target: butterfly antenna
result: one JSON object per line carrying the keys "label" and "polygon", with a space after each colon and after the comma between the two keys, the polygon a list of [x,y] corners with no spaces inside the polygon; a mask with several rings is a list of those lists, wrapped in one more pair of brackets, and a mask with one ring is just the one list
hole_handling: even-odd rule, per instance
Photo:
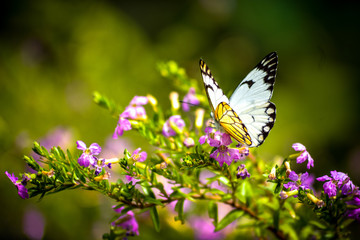
{"label": "butterfly antenna", "polygon": [[200,107],[205,109],[210,108],[201,104],[194,104],[180,100],[180,101],[178,102],[187,104],[193,107]]}

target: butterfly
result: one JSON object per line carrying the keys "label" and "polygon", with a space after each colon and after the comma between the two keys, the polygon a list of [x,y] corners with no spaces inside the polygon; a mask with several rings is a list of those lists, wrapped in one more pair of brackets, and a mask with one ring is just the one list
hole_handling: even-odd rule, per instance
{"label": "butterfly", "polygon": [[276,52],[272,52],[262,60],[255,67],[243,80],[234,91],[230,99],[225,95],[212,75],[210,70],[206,63],[201,58],[199,64],[207,96],[212,112],[211,114],[215,121],[216,129],[222,128],[228,134],[235,139],[242,145],[249,147],[256,147],[262,144],[274,125],[276,114],[276,108],[274,103],[269,101],[272,96],[278,61],[278,57]]}

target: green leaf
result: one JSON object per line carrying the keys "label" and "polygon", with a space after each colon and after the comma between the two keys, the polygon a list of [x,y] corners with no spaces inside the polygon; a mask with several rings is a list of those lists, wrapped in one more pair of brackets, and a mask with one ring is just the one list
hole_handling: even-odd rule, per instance
{"label": "green leaf", "polygon": [[324,230],[327,228],[326,225],[323,224],[317,221],[311,220],[310,219],[309,224],[310,224],[317,227],[318,228]]}
{"label": "green leaf", "polygon": [[184,216],[183,212],[184,204],[185,199],[179,199],[176,204],[175,207],[175,211],[178,212],[178,216],[175,217],[175,221],[176,221],[180,220],[183,225],[184,223]]}
{"label": "green leaf", "polygon": [[159,216],[157,211],[156,206],[154,206],[150,208],[150,212],[151,218],[152,220],[156,231],[159,232],[160,230],[160,223]]}
{"label": "green leaf", "polygon": [[355,219],[351,219],[349,218],[345,220],[341,225],[342,228],[344,228],[348,227],[351,223],[355,221]]}
{"label": "green leaf", "polygon": [[249,184],[248,181],[242,181],[242,182],[239,187],[237,193],[236,191],[236,196],[241,202],[246,203],[247,201]]}
{"label": "green leaf", "polygon": [[155,196],[151,188],[152,187],[141,185],[142,189],[143,189],[144,195],[148,196],[154,199],[155,199]]}
{"label": "green leaf", "polygon": [[224,228],[243,215],[244,215],[244,212],[240,210],[236,209],[234,209],[225,216],[217,225],[215,229],[215,231],[218,231]]}
{"label": "green leaf", "polygon": [[217,227],[218,221],[218,207],[216,202],[214,201],[209,201],[208,207],[208,211],[209,217],[213,219],[214,220],[213,223],[215,227]]}
{"label": "green leaf", "polygon": [[214,189],[208,189],[205,191],[212,193],[212,194],[216,194],[221,195],[221,196],[225,194],[224,192],[218,189],[212,188]]}
{"label": "green leaf", "polygon": [[283,187],[283,183],[281,182],[282,183],[279,182],[276,187],[274,193],[275,194],[279,194],[281,191]]}
{"label": "green leaf", "polygon": [[186,194],[180,191],[181,190],[175,190],[174,188],[174,192],[170,195],[170,197],[175,198],[185,198],[191,201],[196,201],[188,194]]}
{"label": "green leaf", "polygon": [[147,195],[144,200],[146,201],[144,202],[146,202],[158,205],[164,206],[164,204],[159,200],[155,199],[151,197],[147,197]]}

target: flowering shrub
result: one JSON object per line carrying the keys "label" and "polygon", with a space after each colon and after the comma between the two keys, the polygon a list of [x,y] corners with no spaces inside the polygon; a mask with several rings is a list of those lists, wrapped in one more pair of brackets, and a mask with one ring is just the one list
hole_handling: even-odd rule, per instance
{"label": "flowering shrub", "polygon": [[[145,211],[149,212],[156,231],[160,231],[161,215],[157,210],[169,206],[168,211],[175,216],[175,220],[182,223],[189,222],[193,226],[196,239],[222,239],[229,235],[246,234],[259,238],[269,237],[281,239],[345,238],[349,235],[345,228],[354,220],[360,220],[360,192],[358,187],[354,185],[347,174],[331,170],[330,176],[326,175],[316,178],[309,172],[302,173],[291,170],[291,165],[306,162],[308,171],[314,166],[314,161],[303,144],[296,143],[292,146],[297,152],[284,159],[281,164],[274,165],[271,161],[265,162],[250,149],[236,145],[229,135],[204,125],[204,109],[199,106],[207,104],[206,97],[202,95],[194,80],[188,78],[183,70],[173,62],[159,64],[160,72],[164,77],[172,79],[183,96],[182,108],[179,99],[180,93],[174,92],[170,93],[171,109],[164,112],[154,96],[135,96],[127,107],[119,107],[107,98],[98,93],[94,93],[94,101],[99,105],[109,110],[110,114],[118,119],[113,136],[116,140],[128,131],[136,131],[155,148],[154,153],[143,151],[139,147],[132,153],[126,150],[117,158],[106,159],[97,157],[103,149],[95,142],[88,146],[80,140],[76,142],[78,151],[74,152],[67,151],[55,146],[49,151],[35,141],[33,150],[40,158],[35,160],[33,156],[23,156],[26,162],[36,173],[22,173],[19,178],[13,174],[5,173],[17,189],[20,197],[24,199],[58,192],[69,189],[95,190],[111,199],[117,204],[113,207],[117,215],[113,217],[110,226],[110,232],[103,235],[103,239],[116,239],[141,234],[141,228],[136,219],[136,215]],[[119,165],[122,178],[109,182],[112,166]],[[202,204],[208,211],[200,213],[189,210],[192,204]],[[314,192],[312,185],[314,181],[324,182],[322,192]],[[224,214],[224,208],[229,209]]]}

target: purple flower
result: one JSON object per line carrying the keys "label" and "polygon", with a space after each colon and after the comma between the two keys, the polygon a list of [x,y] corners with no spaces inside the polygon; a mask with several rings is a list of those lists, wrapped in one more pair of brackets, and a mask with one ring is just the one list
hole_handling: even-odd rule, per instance
{"label": "purple flower", "polygon": [[306,171],[305,173],[301,175],[300,179],[301,183],[300,187],[304,190],[307,189],[313,189],[313,185],[315,178],[313,174],[308,174]]}
{"label": "purple flower", "polygon": [[184,127],[185,127],[185,123],[183,119],[182,120],[180,115],[173,115],[164,123],[163,127],[162,132],[165,137],[169,137],[174,136],[178,133],[181,133]]}
{"label": "purple flower", "polygon": [[340,189],[343,195],[349,195],[353,193],[356,188],[347,175],[347,174],[334,170],[334,171],[329,172],[331,173],[331,177],[325,175],[316,179],[319,181],[326,181],[323,185],[324,191],[329,197],[333,197],[337,195],[337,190]]}
{"label": "purple flower", "polygon": [[[347,217],[355,219],[358,221],[360,221],[360,208],[356,208],[354,209],[352,208],[348,210],[346,214],[347,216]],[[360,207],[360,200],[359,196],[355,196],[351,201],[346,202],[347,205],[356,206]]]}
{"label": "purple flower", "polygon": [[136,149],[133,153],[132,156],[131,156],[134,161],[137,162],[143,162],[145,161],[147,157],[147,153],[143,151],[141,152],[140,153],[141,149],[142,148],[140,148]]}
{"label": "purple flower", "polygon": [[220,132],[217,132],[214,128],[210,127],[206,127],[204,131],[205,131],[206,134],[204,135],[199,138],[199,142],[200,144],[204,144],[206,141],[209,145],[209,140],[210,138],[214,138],[215,136],[220,134]]}
{"label": "purple flower", "polygon": [[184,96],[183,100],[182,107],[185,112],[188,112],[190,109],[189,105],[198,105],[200,102],[198,98],[197,98],[195,94],[195,90],[192,86],[189,90],[189,92]]}
{"label": "purple flower", "polygon": [[243,165],[242,163],[237,169],[238,173],[237,174],[237,178],[243,178],[241,179],[250,178],[250,174],[249,173],[245,167],[244,163]]}
{"label": "purple flower", "polygon": [[351,178],[347,178],[346,180],[342,182],[341,190],[343,195],[349,195],[353,193],[356,188],[355,186],[350,179]]}
{"label": "purple flower", "polygon": [[82,150],[83,150],[83,152],[81,156],[79,157],[78,161],[79,165],[86,167],[89,167],[90,165],[94,166],[97,160],[97,158],[93,155],[97,155],[100,154],[101,150],[101,147],[96,143],[92,143],[89,148],[87,148],[85,143],[84,142],[79,140],[79,141],[75,142],[77,143],[77,149]]}
{"label": "purple flower", "polygon": [[148,102],[148,98],[144,96],[135,96],[131,101],[129,105],[125,108],[125,110],[121,115],[121,117],[126,118],[128,118],[138,120],[145,120],[147,117],[145,109],[143,106],[144,104],[145,106]]}
{"label": "purple flower", "polygon": [[121,116],[120,116],[116,127],[115,130],[114,135],[113,133],[113,138],[116,139],[119,137],[117,136],[122,136],[124,132],[132,129],[131,124],[129,120]]}
{"label": "purple flower", "polygon": [[130,183],[130,181],[132,185],[133,185],[139,181],[141,181],[129,175],[125,175],[125,179]]}
{"label": "purple flower", "polygon": [[299,177],[298,176],[295,171],[291,171],[289,175],[289,179],[295,182],[296,181],[297,181]]}
{"label": "purple flower", "polygon": [[[126,234],[131,236],[138,235],[139,235],[139,226],[137,222],[133,212],[132,211],[128,211],[128,212],[121,216],[116,220],[111,223],[112,226],[120,227],[126,230]],[[113,206],[114,211],[121,214],[121,212],[125,207],[123,206],[119,208],[114,208],[117,206]]]}
{"label": "purple flower", "polygon": [[292,146],[295,151],[301,151],[301,152],[300,156],[297,157],[297,163],[299,164],[305,162],[306,160],[308,161],[307,166],[308,169],[310,169],[310,167],[314,167],[314,161],[312,157],[310,155],[308,151],[307,151],[305,146],[299,143],[296,143],[292,145]]}
{"label": "purple flower", "polygon": [[346,214],[348,218],[352,218],[358,220],[356,221],[360,221],[360,208],[356,208],[358,209],[352,209],[347,211],[347,214]]}
{"label": "purple flower", "polygon": [[210,154],[210,157],[216,159],[214,160],[218,161],[220,166],[222,167],[224,162],[225,163],[229,165],[230,165],[233,160],[243,160],[240,154],[239,149],[232,149],[227,147],[227,145],[231,145],[232,141],[229,135],[225,133],[222,133],[220,139],[214,139],[210,138],[209,141],[209,145],[213,147],[217,147],[217,148],[214,152]]}
{"label": "purple flower", "polygon": [[99,159],[95,162],[93,166],[96,170],[95,169],[95,174],[96,176],[100,174],[101,173],[103,168],[106,167],[108,167],[110,170],[112,167],[112,166],[110,162],[108,164],[104,158],[100,158],[102,159]]}
{"label": "purple flower", "polygon": [[[304,189],[302,190],[310,189],[312,184],[313,184],[314,179],[312,175],[310,175],[306,172],[300,175],[300,176],[293,171],[291,171],[289,175],[289,179],[293,181],[284,184],[284,187],[290,190],[290,191],[294,190],[298,190],[300,188]],[[294,195],[292,196],[297,197],[297,195]]]}
{"label": "purple flower", "polygon": [[22,198],[24,199],[29,198],[28,190],[26,189],[25,184],[26,186],[26,181],[24,182],[17,182],[19,178],[15,177],[14,173],[10,174],[6,171],[5,173],[9,178],[15,186],[16,187],[18,191],[18,195]]}

